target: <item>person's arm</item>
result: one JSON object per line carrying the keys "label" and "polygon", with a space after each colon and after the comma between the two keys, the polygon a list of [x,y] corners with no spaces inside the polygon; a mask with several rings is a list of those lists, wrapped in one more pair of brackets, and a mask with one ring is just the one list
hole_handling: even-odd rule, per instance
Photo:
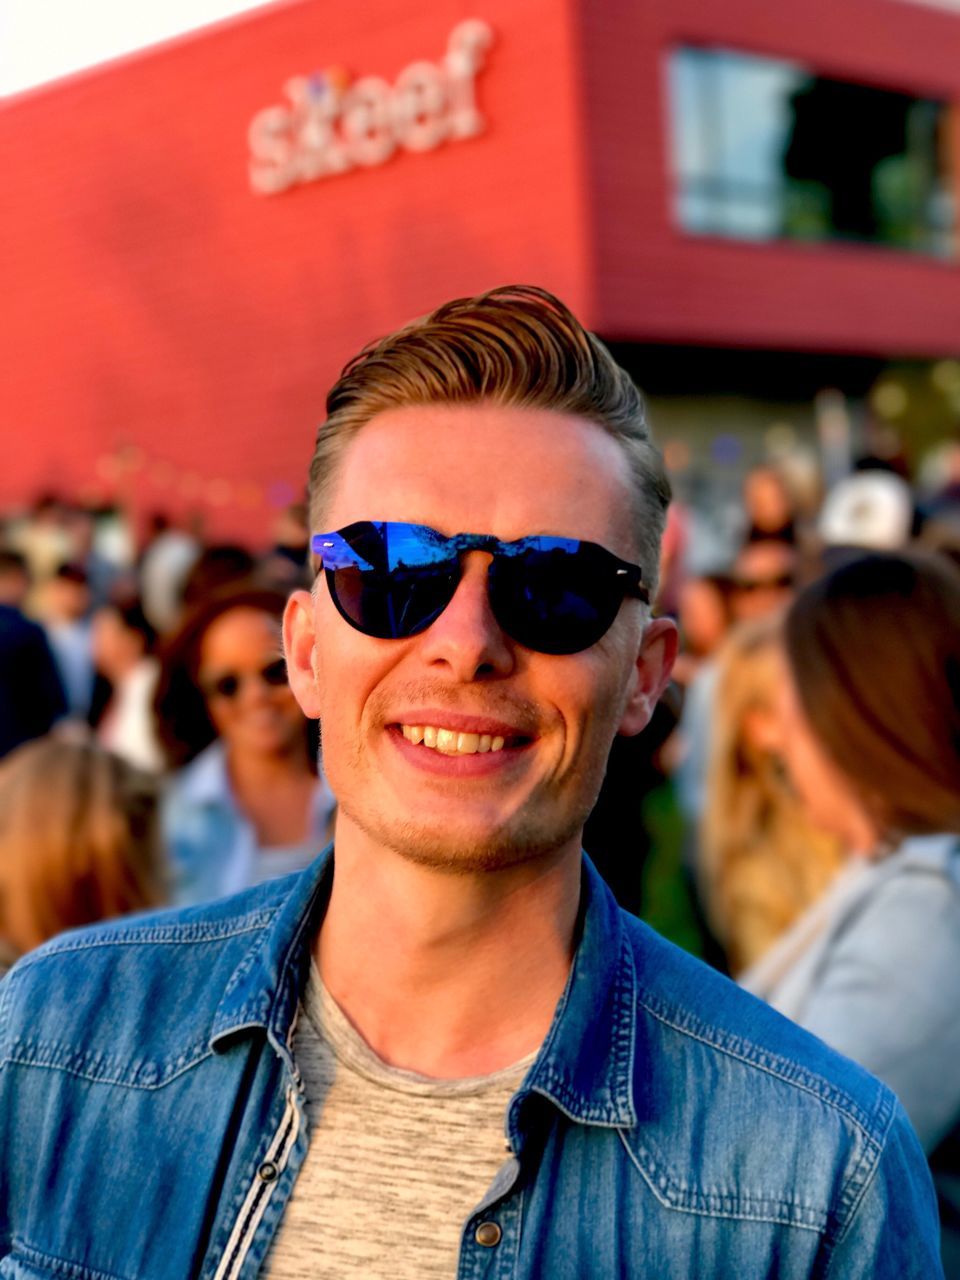
{"label": "person's arm", "polygon": [[828,1280],[937,1280],[943,1276],[939,1245],[939,1229],[936,1202],[928,1167],[903,1110],[897,1107],[879,1160],[857,1198],[851,1214],[830,1247],[822,1269],[815,1272]]}
{"label": "person's arm", "polygon": [[900,1098],[925,1150],[930,1152],[960,1114],[960,1019],[960,893],[946,878],[931,871],[907,870],[884,883],[829,950],[800,1022],[821,1039],[867,1068],[890,1086]]}

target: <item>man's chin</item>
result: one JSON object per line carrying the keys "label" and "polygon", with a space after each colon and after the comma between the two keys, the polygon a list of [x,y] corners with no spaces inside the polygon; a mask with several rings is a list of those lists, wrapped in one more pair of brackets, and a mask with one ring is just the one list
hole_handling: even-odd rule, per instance
{"label": "man's chin", "polygon": [[547,827],[520,824],[479,831],[464,826],[458,829],[427,822],[378,823],[367,819],[357,823],[369,837],[411,863],[445,874],[462,876],[500,871],[551,856],[564,847],[579,840],[584,819]]}

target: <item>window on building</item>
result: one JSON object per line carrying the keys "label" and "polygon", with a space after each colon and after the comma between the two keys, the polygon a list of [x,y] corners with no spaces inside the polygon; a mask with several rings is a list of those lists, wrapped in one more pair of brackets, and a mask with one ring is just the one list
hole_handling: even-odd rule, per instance
{"label": "window on building", "polygon": [[756,240],[775,239],[872,242],[940,256],[955,254],[956,212],[948,149],[951,108],[943,102],[823,77],[797,63],[709,48],[681,47],[669,55],[675,216],[684,231]]}

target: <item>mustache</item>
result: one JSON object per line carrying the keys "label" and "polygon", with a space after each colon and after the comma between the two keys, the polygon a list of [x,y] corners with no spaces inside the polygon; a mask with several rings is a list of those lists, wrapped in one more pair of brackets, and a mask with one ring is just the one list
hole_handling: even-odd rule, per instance
{"label": "mustache", "polygon": [[382,723],[390,723],[394,709],[401,707],[429,707],[436,710],[501,720],[511,724],[519,733],[532,737],[539,736],[547,721],[541,708],[534,702],[492,687],[479,686],[469,694],[454,691],[442,683],[426,680],[406,684],[375,694],[369,705],[372,718]]}

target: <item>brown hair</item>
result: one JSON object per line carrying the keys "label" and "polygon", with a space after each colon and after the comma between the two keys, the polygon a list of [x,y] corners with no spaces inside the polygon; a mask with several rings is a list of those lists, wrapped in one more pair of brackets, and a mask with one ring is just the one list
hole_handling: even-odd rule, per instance
{"label": "brown hair", "polygon": [[739,625],[731,632],[717,656],[717,684],[712,706],[704,808],[700,828],[701,863],[698,869],[705,910],[735,974],[758,959],[774,940],[821,894],[843,863],[844,852],[838,840],[814,826],[789,781],[777,749],[760,743],[749,731],[748,718],[758,713],[775,720],[777,693],[782,679],[780,617],[776,616]]}
{"label": "brown hair", "polygon": [[[205,697],[198,683],[201,647],[206,632],[217,619],[236,609],[254,609],[277,620],[277,658],[283,657],[280,626],[287,598],[286,591],[249,581],[229,585],[214,593],[188,613],[176,631],[164,641],[159,654],[161,667],[154,699],[158,736],[171,767],[180,768],[187,764],[216,739],[217,732],[209,714]],[[316,720],[304,720],[304,748],[312,768],[316,770],[319,748],[319,730]]]}
{"label": "brown hair", "polygon": [[619,442],[628,459],[636,491],[635,529],[645,581],[656,587],[659,546],[671,490],[660,455],[651,440],[639,390],[601,342],[582,327],[566,306],[544,289],[514,284],[451,302],[367,347],[348,363],[327,397],[327,420],[320,426],[310,472],[310,518],[313,531],[323,529],[325,509],[346,447],[358,430],[380,412],[414,405],[469,404],[485,401],[522,408],[544,409],[585,418],[602,426]]}
{"label": "brown hair", "polygon": [[879,829],[889,837],[960,830],[960,573],[942,556],[919,553],[866,554],[809,585],[792,604],[785,623],[785,646],[799,700],[816,740],[855,789]]}
{"label": "brown hair", "polygon": [[62,931],[160,904],[163,900],[162,854],[158,831],[156,782],[124,761],[94,745],[47,738],[24,744],[0,763],[0,932],[17,951],[27,950]]}

